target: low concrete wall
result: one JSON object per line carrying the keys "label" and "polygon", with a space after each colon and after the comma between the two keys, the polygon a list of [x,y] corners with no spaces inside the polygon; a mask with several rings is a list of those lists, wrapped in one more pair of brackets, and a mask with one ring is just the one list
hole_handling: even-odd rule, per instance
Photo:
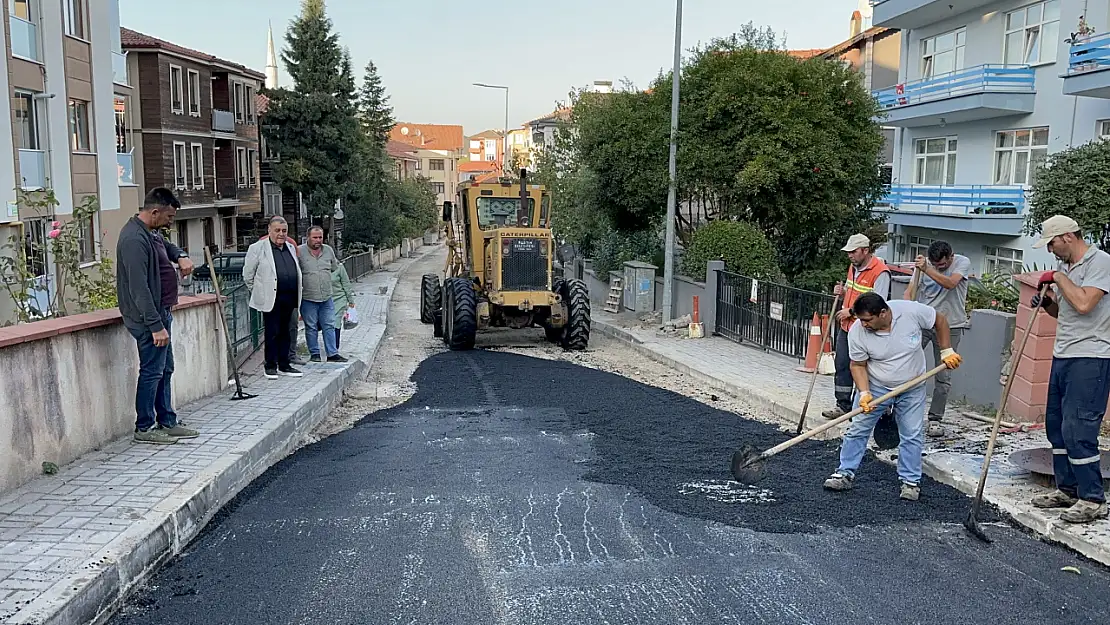
{"label": "low concrete wall", "polygon": [[[952,386],[949,397],[950,401],[959,401],[975,406],[981,406],[996,409],[1001,396],[1002,386],[1000,381],[1003,371],[1003,366],[1009,357],[1010,344],[1014,331],[1016,315],[993,310],[973,310],[971,317],[971,327],[964,330],[958,350],[963,359],[963,364],[951,376]],[[925,351],[930,368],[935,366],[931,348]],[[933,386],[931,381],[927,389],[931,394]]]}
{"label": "low concrete wall", "polygon": [[609,288],[609,283],[600,279],[592,269],[587,269],[584,274],[590,297],[591,303],[598,306],[603,307],[607,300]]}
{"label": "low concrete wall", "polygon": [[[40,473],[43,461],[63,465],[133,431],[135,415],[134,397],[139,360],[134,339],[122,324],[117,308],[0,329],[0,444],[0,493],[19,486]],[[175,310],[172,334],[175,368],[172,388],[174,405],[182,405],[225,389],[229,374],[225,342],[216,316],[223,312],[214,295],[185,296]]]}

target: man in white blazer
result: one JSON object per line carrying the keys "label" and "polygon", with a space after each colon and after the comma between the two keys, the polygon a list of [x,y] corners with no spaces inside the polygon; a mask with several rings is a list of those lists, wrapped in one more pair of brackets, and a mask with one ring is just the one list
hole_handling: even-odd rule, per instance
{"label": "man in white blazer", "polygon": [[265,376],[270,379],[276,379],[279,374],[294,377],[301,377],[302,373],[292,367],[289,359],[290,349],[290,337],[289,328],[292,316],[300,305],[302,285],[301,272],[294,244],[287,240],[288,224],[283,217],[276,215],[270,218],[267,237],[251,245],[248,249],[243,270],[244,280],[250,293],[249,307],[263,313],[265,332]]}

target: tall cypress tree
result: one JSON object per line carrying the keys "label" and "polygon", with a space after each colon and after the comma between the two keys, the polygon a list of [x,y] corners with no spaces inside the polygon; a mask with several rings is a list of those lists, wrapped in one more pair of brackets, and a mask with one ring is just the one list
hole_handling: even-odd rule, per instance
{"label": "tall cypress tree", "polygon": [[390,132],[395,123],[393,116],[393,110],[389,103],[389,98],[373,61],[369,61],[365,67],[362,84],[359,95],[359,118],[364,132],[374,145],[384,147]]}

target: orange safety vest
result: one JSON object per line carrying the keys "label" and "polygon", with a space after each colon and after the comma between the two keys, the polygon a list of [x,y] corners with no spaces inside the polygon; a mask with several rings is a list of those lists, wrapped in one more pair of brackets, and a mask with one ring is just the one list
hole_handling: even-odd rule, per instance
{"label": "orange safety vest", "polygon": [[[854,266],[849,267],[843,291],[843,308],[850,311],[856,299],[862,294],[872,292],[874,285],[881,274],[890,272],[889,268],[882,259],[874,256],[867,267],[857,273]],[[855,320],[851,317],[841,323],[842,330],[847,331]],[[890,294],[883,294],[885,299]]]}

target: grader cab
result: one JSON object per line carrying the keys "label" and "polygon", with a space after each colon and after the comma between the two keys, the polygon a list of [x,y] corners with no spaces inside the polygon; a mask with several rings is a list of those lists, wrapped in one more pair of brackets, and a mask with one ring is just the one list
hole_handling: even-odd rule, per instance
{"label": "grader cab", "polygon": [[423,275],[421,287],[421,322],[433,325],[434,336],[442,338],[451,350],[465,350],[474,348],[477,331],[491,327],[524,328],[542,326],[548,340],[570,350],[584,350],[588,345],[591,321],[588,289],[581,280],[552,279],[554,241],[550,225],[550,197],[544,186],[527,183],[527,170],[521,170],[519,187],[507,180],[480,183],[470,182],[461,184],[455,203],[445,202],[442,219],[447,223],[448,257],[442,278],[436,274]]}

